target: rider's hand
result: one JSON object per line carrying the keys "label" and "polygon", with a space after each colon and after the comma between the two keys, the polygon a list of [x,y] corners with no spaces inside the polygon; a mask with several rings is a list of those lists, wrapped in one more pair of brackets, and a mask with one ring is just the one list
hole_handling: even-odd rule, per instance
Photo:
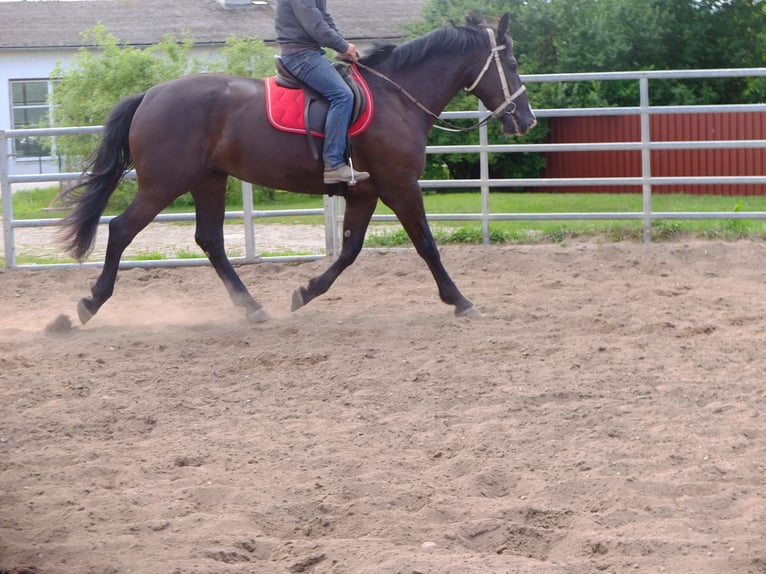
{"label": "rider's hand", "polygon": [[354,63],[357,63],[359,59],[359,53],[353,43],[349,43],[348,49],[343,55],[344,58]]}

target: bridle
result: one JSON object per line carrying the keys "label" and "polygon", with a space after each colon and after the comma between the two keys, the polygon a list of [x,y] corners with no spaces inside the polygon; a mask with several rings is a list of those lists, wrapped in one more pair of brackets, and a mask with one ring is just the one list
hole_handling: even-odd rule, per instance
{"label": "bridle", "polygon": [[430,110],[399,84],[380,72],[363,64],[357,62],[355,65],[386,81],[395,87],[414,104],[436,121],[435,128],[450,132],[464,132],[471,131],[481,128],[493,119],[500,119],[502,115],[514,113],[516,109],[515,101],[526,89],[524,84],[511,95],[509,86],[501,64],[499,52],[505,49],[506,45],[498,46],[493,29],[486,29],[490,39],[491,50],[483,67],[475,81],[464,90],[471,92],[477,87],[494,61],[497,68],[503,90],[504,99],[503,103],[486,117],[470,127],[463,127],[443,119]]}
{"label": "bridle", "polygon": [[[503,90],[504,99],[503,103],[491,112],[491,117],[498,119],[504,114],[512,114],[516,108],[515,101],[526,89],[524,84],[511,95],[507,79],[502,68],[499,51],[506,49],[506,45],[498,46],[495,37],[493,30],[487,29],[490,40],[491,50],[483,67],[475,81],[468,87],[464,89],[468,92],[472,92],[479,84],[490,67],[493,60],[495,62],[501,82]],[[506,109],[512,104],[514,106],[510,109]]]}

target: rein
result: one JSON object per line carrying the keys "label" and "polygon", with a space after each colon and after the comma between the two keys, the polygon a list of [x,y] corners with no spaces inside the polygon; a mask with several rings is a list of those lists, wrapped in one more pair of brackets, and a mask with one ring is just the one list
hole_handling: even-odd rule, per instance
{"label": "rein", "polygon": [[[395,87],[398,91],[419,108],[436,121],[435,128],[445,131],[458,133],[473,131],[484,126],[493,119],[498,119],[504,114],[511,114],[515,109],[515,101],[526,89],[524,84],[512,94],[502,68],[499,54],[506,46],[497,46],[493,30],[487,29],[490,40],[491,50],[483,67],[475,81],[464,90],[471,92],[479,85],[494,59],[502,85],[504,98],[503,103],[486,117],[473,125],[468,127],[463,127],[446,120],[441,119],[438,115],[430,110],[402,86],[384,74],[363,64],[356,62],[357,66],[384,80]],[[508,109],[512,103],[512,108]]]}

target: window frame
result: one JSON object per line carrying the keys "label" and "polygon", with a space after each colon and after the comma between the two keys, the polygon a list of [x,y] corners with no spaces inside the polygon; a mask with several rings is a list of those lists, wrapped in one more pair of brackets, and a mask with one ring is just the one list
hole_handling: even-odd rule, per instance
{"label": "window frame", "polygon": [[[49,98],[54,83],[48,78],[20,78],[18,79],[10,79],[8,84],[9,96],[11,129],[26,129],[40,126],[34,125],[19,125],[16,120],[17,112],[21,110],[26,117],[26,110],[43,110],[39,117],[47,117],[49,126],[53,125],[53,109]],[[55,158],[55,138],[51,136],[47,144],[43,144],[38,137],[31,136],[23,139],[31,140],[30,143],[37,145],[38,153],[32,154],[19,146],[20,138],[12,138],[12,154],[15,161],[19,162],[46,161]],[[22,86],[23,91],[28,84],[45,84],[45,102],[30,102],[25,93],[22,102],[17,102],[16,86]]]}

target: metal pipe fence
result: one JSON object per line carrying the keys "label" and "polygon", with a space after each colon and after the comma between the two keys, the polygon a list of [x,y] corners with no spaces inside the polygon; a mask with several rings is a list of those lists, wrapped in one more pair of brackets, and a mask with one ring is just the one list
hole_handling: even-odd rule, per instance
{"label": "metal pipe fence", "polygon": [[[479,155],[480,175],[479,179],[437,180],[420,180],[421,188],[430,189],[477,188],[481,194],[481,212],[465,214],[428,214],[429,221],[481,221],[484,244],[490,241],[490,221],[513,221],[638,220],[643,221],[643,235],[646,242],[651,240],[652,222],[665,219],[766,219],[766,211],[679,212],[658,212],[652,210],[652,185],[766,184],[766,176],[666,177],[652,176],[651,152],[657,150],[747,149],[766,148],[766,140],[653,141],[649,121],[652,115],[683,113],[703,114],[717,112],[765,112],[766,104],[702,106],[650,106],[649,101],[649,80],[655,80],[766,76],[766,68],[654,71],[531,75],[521,76],[525,83],[632,80],[639,82],[639,105],[634,107],[569,108],[535,110],[537,117],[611,116],[640,115],[640,140],[633,142],[608,142],[564,144],[489,144],[486,126],[480,129],[478,145],[429,146],[426,153],[474,153]],[[596,151],[617,151],[641,151],[641,177],[575,178],[527,178],[505,179],[489,178],[489,155],[497,153]],[[642,188],[642,210],[633,212],[491,213],[489,199],[492,188],[512,188],[605,186],[634,185]],[[13,216],[12,185],[16,183],[41,183],[75,181],[80,173],[52,173],[28,175],[11,175],[9,144],[13,138],[99,133],[101,128],[96,127],[29,129],[0,131],[0,192],[2,196],[5,267],[25,267],[16,263],[15,229],[61,225],[60,218],[17,220]],[[251,184],[243,183],[243,210],[225,212],[226,220],[242,220],[245,228],[245,256],[231,259],[236,263],[252,263],[265,260],[288,261],[318,259],[324,255],[303,255],[276,257],[259,257],[256,247],[256,220],[282,216],[324,215],[326,255],[337,256],[341,247],[342,199],[325,197],[323,209],[268,211],[254,210]],[[205,264],[207,260],[202,258],[152,261],[123,261],[122,267],[187,266]],[[452,119],[483,119],[489,112],[480,104],[477,111],[445,112],[442,117]],[[194,221],[194,213],[157,215],[156,222]],[[395,216],[375,215],[373,221],[396,221]],[[61,267],[75,264],[47,264],[34,267]],[[100,223],[107,224],[112,218],[102,217]]]}

